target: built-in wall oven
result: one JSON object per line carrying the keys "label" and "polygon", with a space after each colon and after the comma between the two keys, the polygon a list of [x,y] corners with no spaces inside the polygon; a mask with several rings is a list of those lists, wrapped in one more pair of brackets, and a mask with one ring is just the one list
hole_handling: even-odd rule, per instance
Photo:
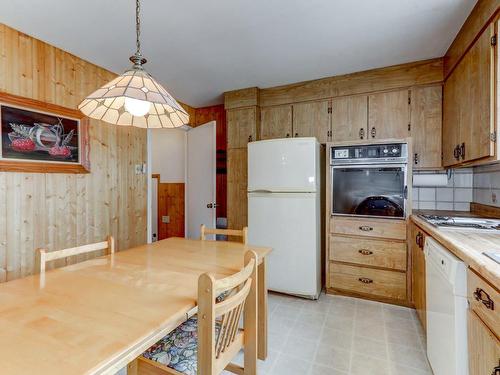
{"label": "built-in wall oven", "polygon": [[392,218],[405,219],[407,214],[408,148],[407,143],[399,143],[357,145],[349,146],[331,146],[330,151],[331,185],[331,215],[337,215]]}

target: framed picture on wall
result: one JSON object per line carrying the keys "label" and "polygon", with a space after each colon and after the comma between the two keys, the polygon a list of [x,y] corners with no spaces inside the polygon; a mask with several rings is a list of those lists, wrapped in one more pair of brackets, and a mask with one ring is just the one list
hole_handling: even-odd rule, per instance
{"label": "framed picture on wall", "polygon": [[63,107],[2,93],[0,93],[0,171],[55,173],[88,173],[90,169],[89,160],[88,121],[81,112]]}

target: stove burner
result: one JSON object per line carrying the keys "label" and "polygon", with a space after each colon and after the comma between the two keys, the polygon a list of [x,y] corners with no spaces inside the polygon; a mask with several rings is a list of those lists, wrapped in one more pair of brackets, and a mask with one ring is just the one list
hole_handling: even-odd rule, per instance
{"label": "stove burner", "polygon": [[491,219],[483,218],[459,217],[446,216],[432,215],[419,215],[425,219],[432,224],[439,227],[467,228],[471,229],[494,230],[500,230],[500,220]]}

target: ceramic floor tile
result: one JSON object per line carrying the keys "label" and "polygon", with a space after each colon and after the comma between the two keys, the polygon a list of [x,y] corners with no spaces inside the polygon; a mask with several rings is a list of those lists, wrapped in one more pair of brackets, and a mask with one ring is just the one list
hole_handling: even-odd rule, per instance
{"label": "ceramic floor tile", "polygon": [[421,349],[420,336],[416,332],[412,332],[405,330],[396,329],[391,327],[386,327],[387,337],[387,342],[391,343],[404,346],[408,346],[414,348]]}
{"label": "ceramic floor tile", "polygon": [[325,327],[339,330],[341,331],[352,332],[354,323],[354,317],[353,315],[349,316],[339,315],[332,313],[326,317],[325,323]]}
{"label": "ceramic floor tile", "polygon": [[319,312],[313,311],[306,309],[302,309],[299,315],[298,320],[305,323],[313,324],[318,325],[322,325],[326,318],[327,314],[326,312]]}
{"label": "ceramic floor tile", "polygon": [[389,316],[385,316],[384,319],[385,324],[386,328],[390,328],[408,331],[412,333],[418,333],[416,325],[417,324],[419,324],[412,319],[402,319],[397,317]]}
{"label": "ceramic floor tile", "polygon": [[387,361],[364,355],[354,353],[352,357],[352,362],[350,370],[350,375],[389,375],[389,362]]}
{"label": "ceramic floor tile", "polygon": [[367,355],[371,357],[375,357],[384,360],[388,360],[388,356],[387,343],[381,338],[383,340],[376,340],[370,339],[365,337],[355,336],[353,340],[353,351],[356,353]]}
{"label": "ceramic floor tile", "polygon": [[283,353],[298,358],[311,362],[314,360],[315,355],[317,347],[318,347],[319,339],[313,340],[309,340],[304,338],[300,336],[296,336],[290,335],[287,340],[285,346],[284,344]]}
{"label": "ceramic floor tile", "polygon": [[383,319],[371,319],[360,317],[356,315],[354,326],[354,334],[357,336],[367,337],[375,340],[383,338],[385,339],[385,328]]}
{"label": "ceramic floor tile", "polygon": [[343,371],[338,370],[333,368],[321,365],[315,364],[314,364],[310,370],[309,375],[348,375],[348,373]]}
{"label": "ceramic floor tile", "polygon": [[404,374],[405,375],[433,375],[432,370],[431,372],[430,368],[425,370],[413,368],[396,363],[391,362],[390,364],[391,374],[394,375]]}
{"label": "ceramic floor tile", "polygon": [[271,370],[272,375],[302,375],[307,374],[312,366],[312,363],[282,353],[278,357],[274,365]]}
{"label": "ceramic floor tile", "polygon": [[312,323],[304,322],[299,319],[294,325],[291,330],[289,334],[306,339],[313,340],[317,341],[320,337],[322,333],[323,329],[323,323]]}
{"label": "ceramic floor tile", "polygon": [[351,350],[352,346],[352,341],[353,333],[329,328],[324,328],[320,340],[320,346],[335,347],[347,350]]}
{"label": "ceramic floor tile", "polygon": [[314,363],[317,364],[343,371],[348,371],[350,366],[351,354],[349,350],[340,349],[335,347],[331,347],[323,345],[318,348],[315,358]]}
{"label": "ceramic floor tile", "polygon": [[419,348],[416,349],[411,347],[395,344],[388,343],[389,357],[391,361],[402,365],[419,369],[423,370],[427,370],[429,366],[425,353]]}
{"label": "ceramic floor tile", "polygon": [[280,317],[278,314],[274,314],[270,316],[268,323],[268,329],[269,333],[274,333],[283,335],[287,335],[291,330],[295,323],[295,320]]}
{"label": "ceramic floor tile", "polygon": [[276,307],[271,316],[273,317],[276,316],[283,318],[295,320],[297,319],[301,312],[301,309],[294,306],[289,305],[281,303]]}

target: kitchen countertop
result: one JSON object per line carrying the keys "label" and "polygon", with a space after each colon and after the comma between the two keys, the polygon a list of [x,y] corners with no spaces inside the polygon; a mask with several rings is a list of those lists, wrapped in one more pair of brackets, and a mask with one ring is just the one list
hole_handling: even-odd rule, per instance
{"label": "kitchen countertop", "polygon": [[410,218],[415,223],[445,247],[498,289],[500,290],[500,265],[481,253],[486,252],[500,252],[500,231],[493,231],[473,229],[455,228],[439,228],[433,225],[418,215],[422,214],[448,216],[455,216],[478,217],[475,213],[467,212],[443,211],[432,211],[420,210],[413,213]]}

